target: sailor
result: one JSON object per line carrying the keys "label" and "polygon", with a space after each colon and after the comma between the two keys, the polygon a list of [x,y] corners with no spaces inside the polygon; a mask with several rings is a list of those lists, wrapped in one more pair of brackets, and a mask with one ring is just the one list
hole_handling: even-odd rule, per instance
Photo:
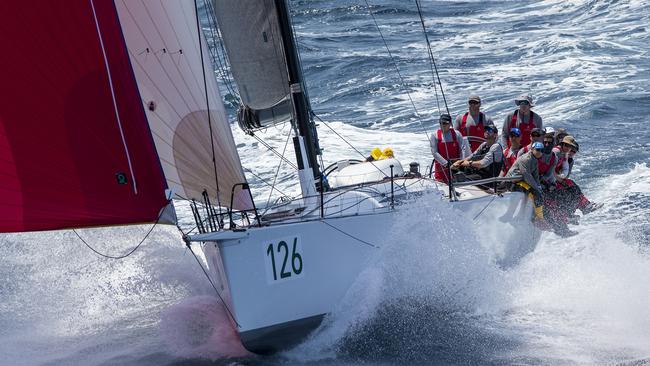
{"label": "sailor", "polygon": [[512,190],[526,192],[533,201],[534,205],[534,222],[541,228],[546,229],[547,225],[544,219],[543,206],[543,201],[542,188],[539,176],[537,160],[542,157],[542,151],[544,147],[541,142],[535,142],[532,146],[531,151],[519,156],[506,175],[506,177],[522,176],[521,180],[513,182]]}
{"label": "sailor", "polygon": [[565,136],[560,144],[561,165],[557,163],[555,171],[558,191],[556,195],[561,207],[570,218],[578,208],[584,215],[590,213],[602,207],[603,203],[594,203],[587,198],[576,183],[569,176],[573,167],[575,154],[579,151],[579,146],[576,140],[571,135]]}
{"label": "sailor", "polygon": [[469,141],[470,149],[473,153],[479,147],[484,140],[484,127],[490,125],[494,125],[492,119],[480,111],[481,101],[480,97],[477,95],[471,95],[468,99],[468,111],[463,114],[456,117],[453,127],[461,133]]}
{"label": "sailor", "polygon": [[522,145],[523,146],[519,151],[517,157],[518,155],[518,157],[526,153],[531,150],[532,145],[536,142],[538,142],[542,143],[545,132],[543,129],[539,128],[533,128],[533,129],[530,134],[531,142],[527,145],[523,145],[523,142]]}
{"label": "sailor", "polygon": [[520,143],[521,139],[521,131],[517,128],[512,128],[509,133],[510,133],[510,138],[511,146],[504,149],[504,154],[503,175],[507,174],[508,170],[512,167],[517,158],[519,151],[523,148]]}
{"label": "sailor", "polygon": [[556,156],[553,152],[554,142],[554,133],[545,133],[543,140],[543,145],[542,156],[538,160],[538,168],[541,183],[544,189],[548,191],[553,191],[556,187],[555,171],[556,163]]}
{"label": "sailor", "polygon": [[[543,129],[543,125],[542,118],[530,109],[534,106],[532,97],[526,93],[514,99],[518,108],[506,116],[502,131],[509,131],[510,129],[515,127],[520,129],[522,135],[521,140],[521,144],[524,146],[528,145],[531,141],[531,133],[534,127],[535,128]],[[510,146],[509,134],[502,134],[502,146]]]}
{"label": "sailor", "polygon": [[498,176],[501,170],[503,162],[503,147],[497,142],[498,134],[498,129],[493,125],[486,125],[484,128],[484,137],[485,141],[476,149],[472,155],[463,160],[452,164],[456,168],[465,168],[465,173],[476,174],[475,179],[484,179]]}
{"label": "sailor", "polygon": [[[570,155],[571,151],[573,151],[573,156],[577,151],[577,143],[573,137],[566,134],[552,150],[556,157],[556,164],[554,170],[557,183],[561,183],[570,176],[573,165],[573,159]],[[563,140],[568,136],[570,139]],[[556,138],[558,135],[556,132]]]}
{"label": "sailor", "polygon": [[449,184],[449,168],[453,162],[462,159],[469,154],[468,148],[464,141],[460,132],[451,128],[451,116],[447,114],[442,114],[439,119],[440,127],[431,137],[431,147],[434,158],[434,178],[445,183]]}
{"label": "sailor", "polygon": [[559,149],[559,146],[563,140],[565,136],[569,135],[566,129],[562,128],[558,128],[555,132],[555,141],[557,145],[556,145]]}

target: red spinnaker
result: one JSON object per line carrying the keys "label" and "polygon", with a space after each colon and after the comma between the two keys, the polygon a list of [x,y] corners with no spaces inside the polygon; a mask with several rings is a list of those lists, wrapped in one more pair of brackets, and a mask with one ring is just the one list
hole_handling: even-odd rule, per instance
{"label": "red spinnaker", "polygon": [[166,185],[144,112],[114,4],[107,0],[32,1],[0,1],[0,163],[0,232],[30,231],[149,222],[155,221],[167,201],[165,197]]}

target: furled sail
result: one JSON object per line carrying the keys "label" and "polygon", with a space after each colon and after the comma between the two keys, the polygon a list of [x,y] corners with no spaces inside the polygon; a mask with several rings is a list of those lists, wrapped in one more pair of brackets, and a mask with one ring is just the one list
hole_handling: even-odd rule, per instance
{"label": "furled sail", "polygon": [[215,12],[231,67],[232,74],[237,84],[242,102],[239,113],[239,123],[246,129],[252,129],[284,122],[290,120],[292,108],[287,73],[287,69],[274,0],[244,0],[238,1],[214,0]]}
{"label": "furled sail", "polygon": [[[233,185],[246,181],[210,61],[207,45],[198,26],[194,0],[171,0],[166,1],[117,1],[116,5],[132,65],[163,170],[169,186],[177,195],[187,198],[200,198],[202,190],[206,189],[211,197],[218,196],[221,206],[230,206],[230,196]],[[233,207],[237,209],[247,209],[253,206],[248,192],[236,188]]]}
{"label": "furled sail", "polygon": [[[218,192],[222,205],[229,205],[231,185],[245,181],[208,59],[201,63],[200,49],[207,55],[204,42],[196,25],[194,2],[188,1],[139,2],[87,0],[71,0],[64,3],[47,1],[35,5],[23,2],[0,2],[0,46],[4,53],[0,60],[0,79],[2,83],[0,98],[0,232],[27,231],[151,222],[159,218],[169,201],[166,191],[168,187],[182,197],[198,197],[205,188],[213,198]],[[233,206],[237,208],[251,207],[246,193],[240,191]],[[205,85],[201,69],[205,64],[206,72]],[[215,151],[213,165],[212,143]]]}

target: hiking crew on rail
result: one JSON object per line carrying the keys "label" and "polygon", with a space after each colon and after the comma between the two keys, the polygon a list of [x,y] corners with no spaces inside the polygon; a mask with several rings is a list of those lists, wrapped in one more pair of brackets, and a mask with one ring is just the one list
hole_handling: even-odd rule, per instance
{"label": "hiking crew on rail", "polygon": [[585,215],[603,206],[587,199],[578,185],[569,177],[574,163],[574,157],[579,149],[578,143],[563,127],[555,131],[549,126],[548,131],[543,128],[542,116],[530,109],[534,106],[532,97],[526,93],[515,98],[516,109],[506,115],[500,140],[497,129],[489,117],[480,111],[481,99],[478,95],[471,95],[468,99],[468,111],[457,116],[452,129],[450,116],[446,114],[440,115],[440,129],[435,131],[431,139],[431,147],[434,158],[434,178],[446,184],[451,180],[475,180],[493,177],[500,175],[513,178],[522,177],[507,184],[511,190],[524,192],[532,199],[534,207],[533,221],[541,229],[554,231],[557,235],[566,236],[576,234],[568,228],[567,223],[577,223],[576,209]]}

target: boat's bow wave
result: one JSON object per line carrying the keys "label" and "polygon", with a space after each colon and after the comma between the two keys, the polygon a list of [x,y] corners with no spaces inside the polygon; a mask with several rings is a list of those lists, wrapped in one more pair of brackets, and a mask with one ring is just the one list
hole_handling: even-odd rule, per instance
{"label": "boat's bow wave", "polygon": [[482,313],[501,306],[503,295],[500,278],[502,270],[494,263],[493,253],[482,246],[472,221],[461,216],[445,202],[436,197],[417,201],[417,205],[407,206],[393,223],[392,233],[380,244],[381,248],[352,286],[336,310],[326,318],[323,324],[309,340],[286,355],[304,360],[327,358],[342,352],[357,353],[370,343],[378,347],[382,347],[395,340],[385,336],[384,342],[389,342],[382,345],[382,337],[375,338],[372,334],[396,332],[397,337],[409,337],[406,332],[429,333],[431,337],[438,337],[434,332],[429,332],[428,328],[438,317],[435,313],[460,314]]}

